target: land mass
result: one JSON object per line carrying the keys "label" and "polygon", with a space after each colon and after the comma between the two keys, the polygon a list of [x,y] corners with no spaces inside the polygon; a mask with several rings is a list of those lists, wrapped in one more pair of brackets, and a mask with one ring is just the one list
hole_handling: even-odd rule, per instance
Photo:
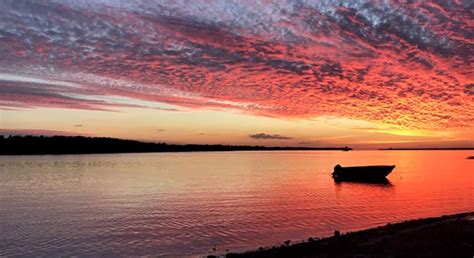
{"label": "land mass", "polygon": [[289,240],[277,247],[262,248],[258,250],[241,253],[229,253],[224,256],[231,258],[238,257],[359,257],[474,257],[474,212],[466,213],[407,221],[356,232],[344,234],[335,233],[333,237],[319,239],[310,237],[307,241],[291,245]]}
{"label": "land mass", "polygon": [[381,148],[378,150],[474,150],[474,147],[461,147],[459,148]]}
{"label": "land mass", "polygon": [[187,144],[183,145],[162,143],[141,142],[139,141],[100,137],[66,136],[10,136],[8,137],[0,136],[0,155],[28,155],[51,154],[85,154],[108,153],[128,153],[151,152],[186,152],[209,151],[263,151],[304,150],[329,150],[342,151],[353,150],[348,147],[328,147],[324,148],[304,147],[276,147],[254,146],[232,145],[225,145],[217,144],[213,145],[205,144]]}

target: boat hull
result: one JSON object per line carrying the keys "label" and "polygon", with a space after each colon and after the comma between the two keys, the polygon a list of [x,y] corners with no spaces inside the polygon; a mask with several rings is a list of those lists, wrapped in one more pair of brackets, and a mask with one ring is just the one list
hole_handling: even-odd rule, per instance
{"label": "boat hull", "polygon": [[348,167],[343,167],[338,165],[334,168],[334,172],[332,174],[333,178],[337,180],[378,180],[386,178],[386,176],[390,174],[395,167],[394,165],[390,166],[370,166]]}

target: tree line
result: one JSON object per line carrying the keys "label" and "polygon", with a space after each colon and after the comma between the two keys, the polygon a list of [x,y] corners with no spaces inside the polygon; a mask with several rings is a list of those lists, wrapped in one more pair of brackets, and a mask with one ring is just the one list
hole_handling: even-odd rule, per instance
{"label": "tree line", "polygon": [[0,155],[23,155],[46,154],[82,154],[105,153],[128,153],[151,152],[185,152],[208,151],[247,151],[270,150],[346,150],[351,148],[324,148],[302,147],[274,147],[239,145],[205,144],[185,144],[181,145],[177,144],[157,143],[145,142],[104,137],[65,136],[35,136],[30,135],[26,136],[0,136]]}

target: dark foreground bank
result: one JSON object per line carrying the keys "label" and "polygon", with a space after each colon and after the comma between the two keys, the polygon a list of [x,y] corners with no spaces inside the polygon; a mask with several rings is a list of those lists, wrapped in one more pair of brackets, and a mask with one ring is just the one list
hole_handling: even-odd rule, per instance
{"label": "dark foreground bank", "polygon": [[365,230],[339,235],[335,231],[335,236],[321,239],[310,238],[305,242],[290,245],[288,241],[280,247],[261,248],[257,250],[243,253],[229,253],[225,257],[468,257],[472,258],[474,254],[474,212],[408,221]]}
{"label": "dark foreground bank", "polygon": [[324,148],[302,147],[276,147],[254,146],[235,145],[207,144],[183,144],[185,145],[173,144],[144,142],[112,138],[98,137],[68,136],[10,136],[8,137],[0,136],[0,155],[27,155],[50,154],[86,154],[109,153],[136,153],[159,152],[187,152],[210,151],[271,151],[294,150],[331,150],[342,151],[353,150],[348,147],[334,148],[330,147]]}

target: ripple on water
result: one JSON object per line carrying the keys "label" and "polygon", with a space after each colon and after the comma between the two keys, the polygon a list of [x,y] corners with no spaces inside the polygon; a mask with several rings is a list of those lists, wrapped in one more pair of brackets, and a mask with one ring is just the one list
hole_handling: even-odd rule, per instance
{"label": "ripple on water", "polygon": [[[122,255],[160,255],[207,254],[214,247],[236,251],[255,248],[261,245],[274,245],[288,239],[296,240],[314,236],[330,235],[335,230],[347,231],[407,219],[473,210],[474,189],[472,185],[474,163],[465,159],[466,152],[387,152],[355,151],[351,153],[327,152],[259,152],[99,155],[89,155],[0,157],[0,256],[19,255],[25,256]],[[390,185],[378,185],[351,183],[334,183],[329,175],[333,166],[342,160],[354,164],[400,164],[390,177]],[[454,178],[449,172],[454,170],[459,171]],[[423,162],[427,160],[437,160],[435,164]]]}

